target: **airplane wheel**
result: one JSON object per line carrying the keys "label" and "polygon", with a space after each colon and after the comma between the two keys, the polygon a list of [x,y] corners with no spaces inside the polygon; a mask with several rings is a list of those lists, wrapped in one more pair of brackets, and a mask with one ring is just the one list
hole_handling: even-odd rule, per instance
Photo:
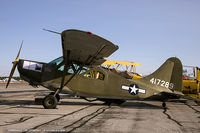
{"label": "airplane wheel", "polygon": [[48,95],[44,98],[43,103],[43,105],[45,109],[55,109],[57,105],[58,101],[57,102],[57,98],[52,95]]}
{"label": "airplane wheel", "polygon": [[[58,93],[56,96],[58,103],[60,100],[60,95]],[[48,95],[54,95],[56,93],[52,92]]]}

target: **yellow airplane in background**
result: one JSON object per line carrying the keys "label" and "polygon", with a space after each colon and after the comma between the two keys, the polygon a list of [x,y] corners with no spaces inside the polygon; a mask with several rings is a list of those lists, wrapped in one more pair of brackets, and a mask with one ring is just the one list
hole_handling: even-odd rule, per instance
{"label": "yellow airplane in background", "polygon": [[128,78],[129,76],[129,78],[138,79],[142,78],[142,76],[137,73],[136,72],[136,66],[140,66],[142,65],[136,62],[120,61],[111,60],[107,60],[102,64],[101,65],[101,66],[109,68],[107,69],[110,70],[114,70],[122,75],[123,75]]}

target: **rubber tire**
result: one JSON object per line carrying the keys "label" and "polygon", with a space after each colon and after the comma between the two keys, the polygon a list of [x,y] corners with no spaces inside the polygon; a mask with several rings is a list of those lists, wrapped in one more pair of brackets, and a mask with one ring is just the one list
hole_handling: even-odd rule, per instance
{"label": "rubber tire", "polygon": [[52,95],[48,95],[44,98],[43,103],[43,107],[46,109],[55,109],[57,105],[58,101],[57,102],[57,98]]}
{"label": "rubber tire", "polygon": [[[58,93],[56,96],[58,103],[60,100],[60,95]],[[54,95],[56,93],[52,92],[48,95]]]}

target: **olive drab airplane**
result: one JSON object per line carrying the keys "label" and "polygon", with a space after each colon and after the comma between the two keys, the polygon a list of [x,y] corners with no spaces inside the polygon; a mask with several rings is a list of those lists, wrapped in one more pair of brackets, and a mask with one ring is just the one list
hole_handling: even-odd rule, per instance
{"label": "olive drab airplane", "polygon": [[150,75],[140,79],[128,79],[120,75],[116,72],[110,71],[106,68],[100,66],[105,60],[104,58],[109,56],[117,50],[118,46],[107,40],[90,32],[83,31],[77,30],[71,29],[73,30],[66,30],[61,33],[53,32],[61,35],[63,56],[56,59],[48,63],[33,61],[29,60],[19,59],[19,55],[21,50],[22,44],[21,46],[16,59],[13,63],[13,67],[10,74],[6,87],[7,88],[9,84],[14,72],[16,67],[17,67],[21,78],[28,82],[31,85],[35,86],[40,85],[52,91],[52,92],[43,99],[43,104],[44,108],[48,109],[52,109],[56,108],[58,101],[60,100],[59,93],[64,93],[78,96],[87,100],[92,97],[107,103],[115,102],[113,103],[122,103],[129,99],[146,99],[159,100],[163,102],[162,106],[165,107],[166,106],[165,102],[169,99],[174,98],[178,98],[182,96],[181,90],[182,86],[182,65],[181,61],[177,58],[173,57],[168,59],[160,68]]}

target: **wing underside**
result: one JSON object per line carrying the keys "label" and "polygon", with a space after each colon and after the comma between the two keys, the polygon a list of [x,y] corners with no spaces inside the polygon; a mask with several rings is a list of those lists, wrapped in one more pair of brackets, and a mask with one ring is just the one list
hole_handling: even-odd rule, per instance
{"label": "wing underside", "polygon": [[102,64],[105,60],[104,57],[108,57],[109,56],[118,49],[118,46],[113,44],[113,43],[103,38],[93,34],[92,33],[78,30],[67,30],[62,32],[62,37],[63,57],[65,58],[69,58],[69,61],[76,62],[87,65],[98,65]]}

